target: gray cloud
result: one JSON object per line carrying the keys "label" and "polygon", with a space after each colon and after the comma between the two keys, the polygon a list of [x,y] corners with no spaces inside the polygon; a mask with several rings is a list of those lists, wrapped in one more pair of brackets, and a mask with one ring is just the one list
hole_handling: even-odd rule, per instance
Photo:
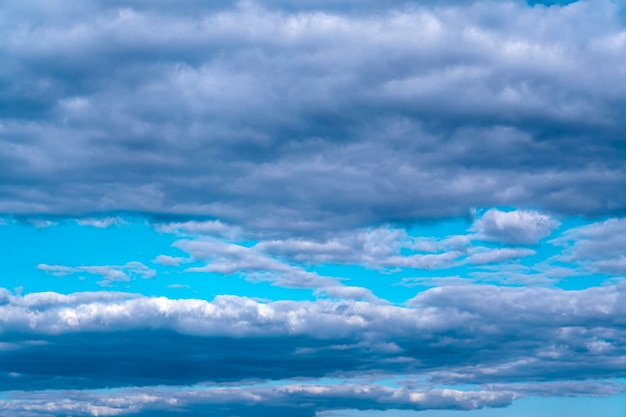
{"label": "gray cloud", "polygon": [[502,211],[495,209],[491,209],[486,212],[478,219],[473,224],[472,229],[477,232],[479,239],[489,240],[507,244],[537,244],[540,239],[548,237],[551,233],[560,223],[549,216],[535,211],[520,210],[510,211]]}
{"label": "gray cloud", "polygon": [[619,6],[611,1],[577,2],[566,7],[529,7],[523,1],[422,3],[367,1],[367,6],[335,1],[255,3],[185,1],[174,9],[167,2],[135,2],[131,8],[118,2],[84,1],[79,7],[64,1],[52,5],[36,0],[3,7],[0,83],[0,164],[2,168],[0,211],[17,215],[77,215],[115,211],[138,211],[153,215],[208,216],[253,230],[282,234],[319,232],[365,225],[469,215],[473,207],[528,206],[564,214],[604,215],[625,212],[623,150],[620,145],[626,84],[621,62],[625,52]]}
{"label": "gray cloud", "polygon": [[178,266],[182,263],[186,261],[187,259],[180,257],[174,257],[167,255],[159,255],[153,260],[153,264],[154,263],[166,266]]}
{"label": "gray cloud", "polygon": [[626,373],[625,290],[623,284],[579,291],[533,288],[496,287],[485,285],[439,287],[420,293],[405,307],[347,300],[306,302],[286,301],[263,303],[240,297],[221,296],[212,301],[141,297],[124,294],[74,294],[69,296],[52,293],[43,293],[15,296],[5,290],[0,295],[0,328],[4,344],[0,350],[0,388],[22,390],[194,384],[207,381],[240,383],[247,380],[282,380],[292,378],[358,377],[379,378],[400,376],[450,385],[599,380],[624,377]]}
{"label": "gray cloud", "polygon": [[568,262],[579,263],[591,271],[596,272],[619,275],[623,276],[626,272],[626,219],[616,218],[571,229],[558,238],[551,242],[563,247],[563,253],[558,259]]}

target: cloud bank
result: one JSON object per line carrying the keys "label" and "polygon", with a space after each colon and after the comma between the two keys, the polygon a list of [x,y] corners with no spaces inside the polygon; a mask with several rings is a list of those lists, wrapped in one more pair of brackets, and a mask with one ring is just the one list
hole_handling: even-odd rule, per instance
{"label": "cloud bank", "polygon": [[4,290],[0,307],[0,328],[4,341],[1,349],[0,384],[5,389],[36,389],[90,387],[115,387],[127,380],[139,385],[188,384],[210,381],[281,380],[300,377],[316,378],[395,375],[399,376],[424,375],[434,382],[450,384],[509,383],[521,382],[620,378],[626,375],[625,293],[623,284],[579,291],[538,288],[519,288],[482,285],[440,287],[420,293],[405,307],[365,302],[320,300],[313,302],[283,301],[262,303],[246,298],[222,295],[211,301],[155,298],[119,293],[80,293],[69,295],[38,293],[16,296]]}
{"label": "cloud bank", "polygon": [[619,1],[580,1],[564,6],[530,6],[521,1],[393,2],[288,2],[181,2],[175,9],[165,2],[136,2],[130,7],[119,2],[88,0],[77,6],[64,1],[51,6],[39,0],[3,7],[0,54],[4,63],[0,76],[0,163],[3,167],[0,212],[18,215],[82,215],[114,211],[136,211],[154,215],[214,217],[253,230],[285,234],[319,232],[382,223],[469,216],[473,208],[502,206],[531,207],[567,215],[613,215],[625,212],[622,134],[624,127],[625,73],[621,64],[626,45]]}

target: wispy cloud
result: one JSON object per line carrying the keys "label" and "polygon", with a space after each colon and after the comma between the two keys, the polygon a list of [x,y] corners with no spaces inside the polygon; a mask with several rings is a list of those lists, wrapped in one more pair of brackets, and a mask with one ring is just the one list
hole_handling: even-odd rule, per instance
{"label": "wispy cloud", "polygon": [[124,265],[115,265],[87,266],[83,265],[74,267],[70,266],[39,264],[36,268],[56,276],[64,276],[78,274],[84,274],[100,276],[103,279],[98,283],[103,286],[107,286],[115,282],[126,282],[136,277],[146,279],[151,279],[156,277],[156,271],[139,262],[129,262]]}

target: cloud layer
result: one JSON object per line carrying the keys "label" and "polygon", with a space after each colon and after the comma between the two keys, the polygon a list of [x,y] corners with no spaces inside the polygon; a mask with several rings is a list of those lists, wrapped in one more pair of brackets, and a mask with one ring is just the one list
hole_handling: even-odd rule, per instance
{"label": "cloud layer", "polygon": [[158,214],[211,216],[255,230],[289,233],[317,232],[376,223],[468,215],[473,207],[530,206],[565,214],[604,215],[624,212],[626,205],[622,146],[626,85],[622,63],[626,42],[618,1],[577,2],[561,7],[529,6],[523,1],[421,3],[368,1],[367,5],[333,1],[293,2],[184,2],[174,9],[165,2],[134,2],[132,9],[117,2],[86,0],[79,5],[31,0],[3,8],[2,20],[0,122],[0,163],[3,167],[0,208],[3,213],[67,215],[124,210]]}
{"label": "cloud layer", "polygon": [[17,296],[3,291],[0,309],[0,330],[3,336],[0,382],[4,389],[30,389],[92,387],[115,387],[128,381],[138,385],[183,384],[271,379],[377,376],[427,376],[431,381],[449,384],[547,381],[620,378],[626,375],[625,293],[623,284],[579,291],[569,291],[540,288],[520,288],[473,285],[436,288],[420,293],[405,307],[352,301],[280,302],[263,303],[235,296],[219,296],[213,301],[154,298],[118,293],[79,293],[71,295],[40,293]]}
{"label": "cloud layer", "polygon": [[[626,156],[623,137],[626,126],[626,10],[622,1],[584,0],[546,6],[520,0],[393,1],[371,0],[182,1],[58,0],[25,0],[0,6],[0,219],[9,278],[0,291],[0,414],[21,417],[144,415],[319,416],[341,409],[379,410],[472,409],[507,406],[523,396],[608,396],[626,392],[626,238]],[[68,289],[86,276],[101,278],[98,284],[130,291],[74,292]],[[21,269],[36,255],[29,272],[46,281],[29,294],[30,275]],[[191,294],[212,299],[174,299],[152,295]],[[51,280],[61,293],[39,291]],[[30,247],[26,239],[11,239],[19,234],[44,243]],[[101,236],[106,244],[77,246]],[[90,279],[79,288],[99,289]],[[24,223],[41,229],[24,233]],[[445,221],[465,218],[463,226]]]}

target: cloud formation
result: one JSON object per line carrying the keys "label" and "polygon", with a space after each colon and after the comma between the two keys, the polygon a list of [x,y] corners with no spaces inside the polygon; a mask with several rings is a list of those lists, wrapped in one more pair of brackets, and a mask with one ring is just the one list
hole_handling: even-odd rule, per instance
{"label": "cloud formation", "polygon": [[[607,215],[625,212],[623,150],[619,145],[624,126],[625,78],[621,64],[626,45],[619,3],[606,0],[576,2],[566,6],[530,7],[524,2],[388,2],[368,1],[367,5],[334,1],[294,2],[184,2],[175,9],[163,2],[135,2],[131,8],[112,1],[86,0],[78,7],[63,1],[52,8],[41,0],[29,0],[3,9],[0,55],[3,59],[0,82],[5,88],[0,100],[0,163],[3,167],[0,211],[17,215],[70,215],[129,210],[158,215],[191,215],[215,218],[253,230],[289,235],[416,220],[468,216],[473,208],[502,206],[531,207],[563,214]],[[539,235],[521,237],[527,243]]]}
{"label": "cloud formation", "polygon": [[[524,396],[603,396],[626,392],[626,10],[620,0],[558,2],[551,7],[521,0],[25,0],[0,6],[0,223],[9,247],[27,224],[42,229],[24,234],[45,243],[31,247],[21,242],[8,262],[7,282],[16,292],[0,289],[0,414],[19,417],[224,415],[317,417],[341,409],[408,410],[504,407]],[[76,245],[106,233],[109,241],[142,232],[135,261],[119,264],[118,257],[58,248],[31,263],[30,272],[39,274],[36,291],[56,284],[64,292],[76,282],[72,278],[99,277],[101,286],[115,284],[146,295],[105,291],[65,294],[35,291],[23,261],[65,238]],[[159,297],[158,294],[210,294],[210,300]],[[284,299],[297,293],[308,301]],[[88,279],[83,288],[99,289]]]}
{"label": "cloud formation", "polygon": [[[176,300],[111,293],[79,293],[71,295],[40,293],[15,296],[4,290],[0,303],[0,328],[4,342],[0,355],[0,386],[11,389],[89,388],[122,386],[131,380],[133,385],[190,384],[208,381],[221,382],[271,379],[377,376],[427,377],[434,383],[456,384],[509,383],[619,378],[626,376],[626,334],[623,330],[626,300],[623,284],[577,291],[540,288],[519,288],[482,285],[440,287],[420,293],[405,307],[366,302],[320,300],[313,302],[284,301],[265,303],[235,296],[220,296],[211,302],[200,300]],[[113,367],[115,363],[133,365]]]}
{"label": "cloud formation", "polygon": [[508,211],[502,211],[495,209],[491,209],[486,212],[478,219],[474,223],[473,230],[477,232],[479,239],[489,240],[507,244],[537,244],[540,239],[548,237],[551,233],[560,223],[549,216],[535,211],[520,210]]}
{"label": "cloud formation", "polygon": [[[504,391],[465,391],[446,389],[416,391],[373,385],[352,385],[338,384],[333,386],[306,384],[291,384],[274,387],[229,388],[217,387],[196,387],[192,389],[169,389],[165,388],[139,389],[128,389],[107,393],[64,391],[65,400],[58,400],[59,392],[25,393],[12,393],[10,401],[0,401],[0,410],[4,410],[17,417],[72,414],[76,415],[105,416],[136,414],[143,416],[176,416],[185,411],[205,415],[238,415],[247,417],[285,415],[303,417],[315,417],[318,410],[329,410],[341,408],[347,405],[363,410],[388,409],[422,410],[427,409],[452,409],[471,410],[487,407],[500,407],[508,405],[516,397],[515,393]],[[31,399],[35,394],[38,400]]]}
{"label": "cloud formation", "polygon": [[563,236],[555,239],[554,243],[564,247],[563,254],[559,259],[569,262],[577,262],[591,271],[624,276],[626,272],[626,219],[613,218],[605,221],[578,227],[567,231]]}
{"label": "cloud formation", "polygon": [[107,286],[115,282],[127,282],[134,278],[151,279],[156,277],[156,271],[148,267],[142,263],[133,261],[129,262],[124,265],[107,265],[97,266],[99,265],[89,266],[83,265],[74,267],[61,265],[54,265],[42,264],[36,265],[38,269],[59,277],[76,274],[86,274],[99,276],[103,279],[97,284]]}

